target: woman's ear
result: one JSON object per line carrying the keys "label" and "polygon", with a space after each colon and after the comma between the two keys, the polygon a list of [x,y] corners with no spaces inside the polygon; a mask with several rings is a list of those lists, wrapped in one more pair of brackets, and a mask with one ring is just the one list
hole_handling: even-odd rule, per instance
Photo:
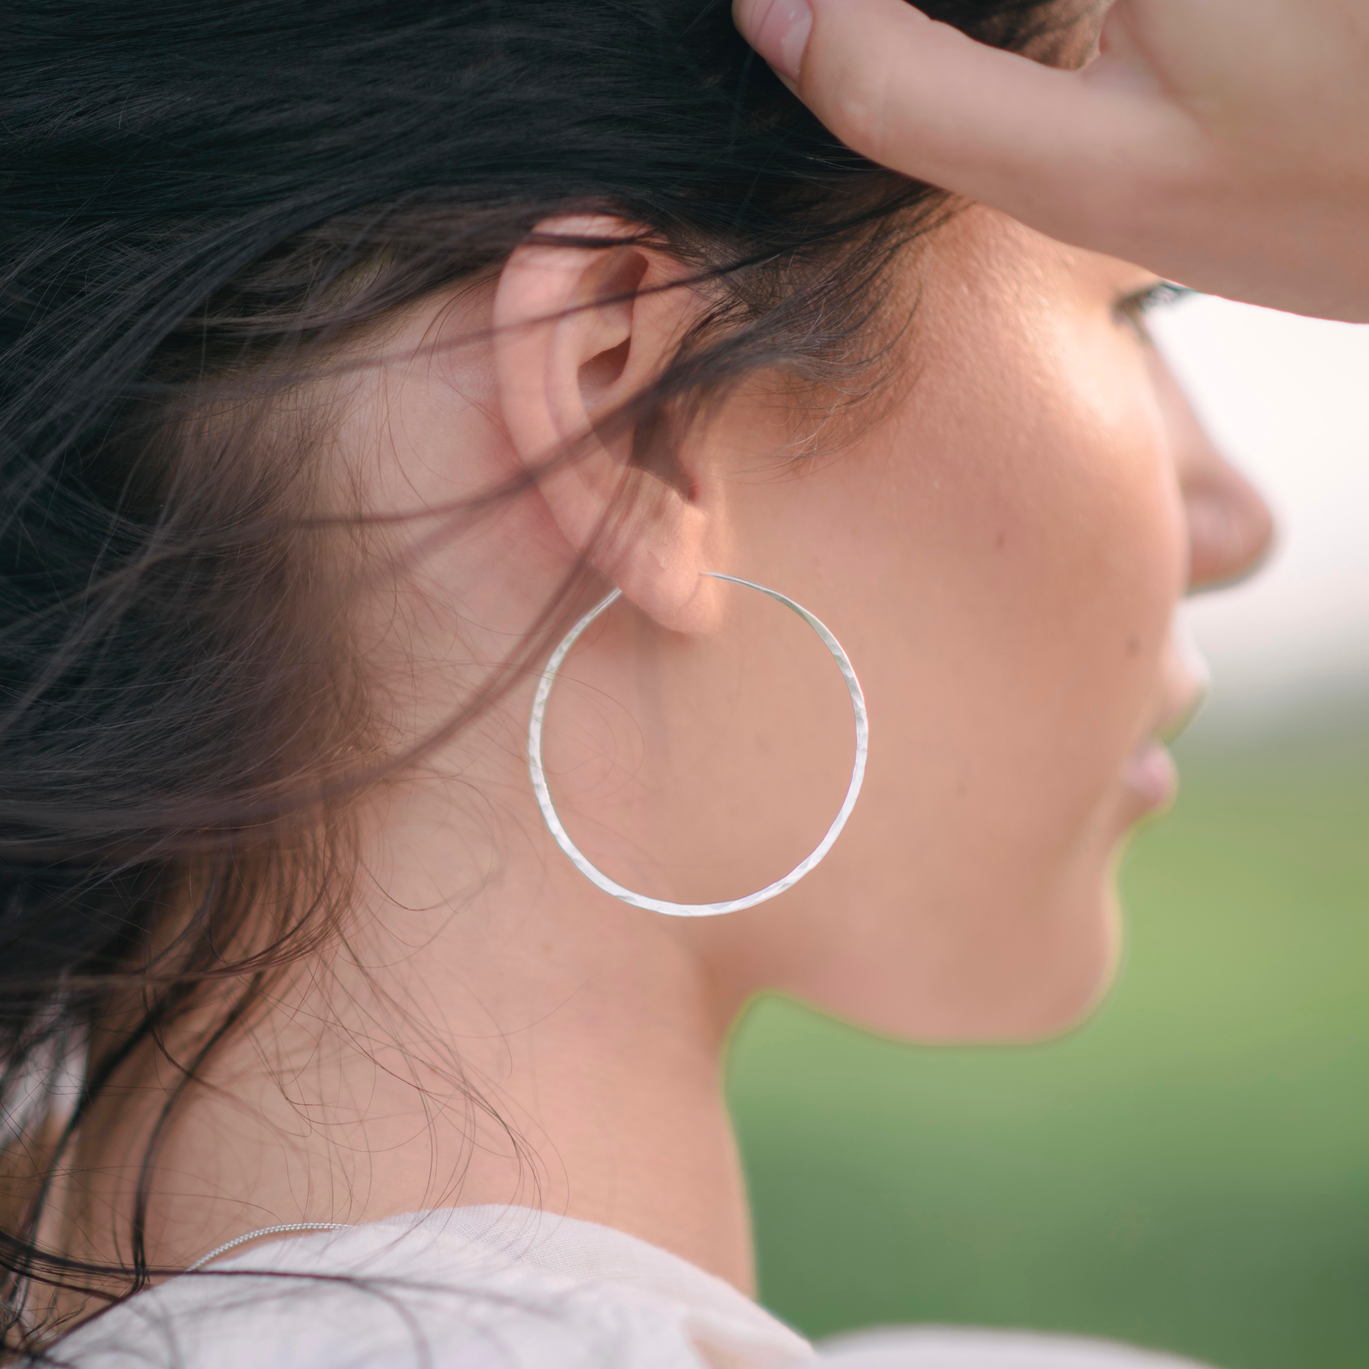
{"label": "woman's ear", "polygon": [[[496,385],[504,423],[518,457],[538,478],[538,489],[563,535],[630,599],[668,630],[691,632],[710,630],[718,615],[717,582],[704,575],[719,532],[718,502],[712,478],[672,466],[665,479],[632,463],[635,434],[630,423],[613,423],[614,414],[663,372],[694,315],[699,297],[690,287],[666,288],[684,274],[678,262],[639,241],[633,226],[606,216],[566,216],[539,223],[532,241],[516,249],[502,270],[495,296],[493,318]],[[622,242],[620,246],[586,246],[586,240]]]}

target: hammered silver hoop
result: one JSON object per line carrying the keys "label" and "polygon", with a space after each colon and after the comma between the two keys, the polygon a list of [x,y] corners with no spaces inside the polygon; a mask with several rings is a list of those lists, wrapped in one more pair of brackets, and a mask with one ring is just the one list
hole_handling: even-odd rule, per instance
{"label": "hammered silver hoop", "polygon": [[868,721],[863,692],[848,656],[830,630],[812,614],[787,596],[751,581],[718,572],[704,572],[711,577],[755,590],[789,608],[814,630],[837,663],[850,694],[854,713],[856,744],[855,759],[850,783],[838,814],[817,847],[788,874],[752,894],[724,902],[689,904],[653,898],[625,888],[594,866],[572,841],[557,813],[548,788],[542,757],[544,715],[555,680],[570,650],[586,629],[622,596],[618,588],[587,612],[570,630],[550,657],[541,675],[534,698],[528,734],[528,759],[530,779],[541,814],[559,847],[586,878],[603,891],[635,907],[673,916],[696,917],[720,915],[758,906],[791,888],[823,860],[840,834],[854,808],[863,783],[868,755]]}

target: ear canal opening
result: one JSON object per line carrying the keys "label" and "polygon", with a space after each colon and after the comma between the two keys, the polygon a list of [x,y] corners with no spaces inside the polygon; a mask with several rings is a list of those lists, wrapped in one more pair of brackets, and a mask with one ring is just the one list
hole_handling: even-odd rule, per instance
{"label": "ear canal opening", "polygon": [[582,391],[589,397],[614,385],[622,376],[627,367],[631,344],[630,334],[620,343],[599,353],[581,365],[579,369],[579,381]]}
{"label": "ear canal opening", "polygon": [[698,493],[695,480],[680,459],[674,428],[668,413],[656,413],[644,417],[633,429],[630,462],[632,467],[658,479],[687,503],[694,503]]}
{"label": "ear canal opening", "polygon": [[[626,334],[621,341],[602,350],[579,367],[578,378],[587,411],[594,415],[596,397],[603,395],[622,380],[630,363],[633,338],[632,316],[637,294],[650,266],[647,256],[633,247],[615,250],[603,265],[596,292],[602,312],[622,322]],[[626,433],[611,416],[603,427],[597,418],[590,419],[601,440],[632,468],[655,478],[689,504],[698,496],[694,480],[681,462],[676,447],[674,428],[668,413],[650,412],[632,424]]]}

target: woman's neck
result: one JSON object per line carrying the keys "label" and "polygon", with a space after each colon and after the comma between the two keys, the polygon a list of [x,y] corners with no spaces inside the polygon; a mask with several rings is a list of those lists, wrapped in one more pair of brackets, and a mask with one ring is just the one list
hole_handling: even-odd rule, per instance
{"label": "woman's neck", "polygon": [[[609,1225],[676,1253],[748,1291],[753,1287],[750,1234],[743,1180],[719,1079],[725,1021],[686,938],[665,920],[608,901],[574,871],[514,800],[500,815],[457,810],[452,798],[472,791],[432,776],[387,799],[368,845],[367,877],[342,942],[324,951],[325,961],[301,964],[263,1017],[222,1053],[208,1073],[214,1088],[194,1090],[157,1163],[147,1253],[153,1266],[189,1263],[220,1242],[262,1226],[293,1221],[361,1222],[426,1207],[517,1202]],[[126,1213],[146,1128],[121,1125],[107,1144],[87,1149],[97,1165],[94,1207]],[[158,1084],[169,1084],[169,1070],[152,1067]],[[110,1146],[127,1163],[110,1167]]]}

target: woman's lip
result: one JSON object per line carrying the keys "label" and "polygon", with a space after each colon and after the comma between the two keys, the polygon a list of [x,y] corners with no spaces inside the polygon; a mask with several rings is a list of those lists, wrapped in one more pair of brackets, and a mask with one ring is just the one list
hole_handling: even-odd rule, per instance
{"label": "woman's lip", "polygon": [[1174,800],[1178,789],[1178,771],[1172,756],[1167,747],[1159,740],[1151,739],[1142,745],[1129,759],[1123,769],[1123,780],[1126,786],[1151,809],[1162,808]]}
{"label": "woman's lip", "polygon": [[1123,783],[1151,809],[1165,807],[1174,800],[1178,789],[1177,765],[1164,742],[1174,738],[1190,723],[1204,704],[1210,688],[1211,672],[1206,660],[1193,638],[1181,606],[1174,616],[1165,654],[1166,702],[1148,735],[1123,766]]}
{"label": "woman's lip", "polygon": [[1206,658],[1195,641],[1182,605],[1172,621],[1166,652],[1165,669],[1167,687],[1165,704],[1149,735],[1167,741],[1172,740],[1187,727],[1206,702],[1211,686],[1211,670]]}
{"label": "woman's lip", "polygon": [[1162,741],[1172,741],[1190,724],[1205,704],[1210,689],[1206,681],[1190,680],[1186,688],[1174,691],[1152,732],[1152,736]]}
{"label": "woman's lip", "polygon": [[1172,739],[1190,723],[1205,703],[1211,687],[1211,667],[1193,635],[1185,607],[1182,603],[1176,610],[1171,625],[1168,656],[1170,677],[1180,682],[1170,692],[1170,701],[1153,733],[1166,740]]}
{"label": "woman's lip", "polygon": [[1182,680],[1172,679],[1166,705],[1150,734],[1136,749],[1123,767],[1123,783],[1151,809],[1163,808],[1173,802],[1178,792],[1178,772],[1174,759],[1165,743],[1180,734],[1201,708],[1208,694],[1207,676],[1197,677],[1184,671]]}

